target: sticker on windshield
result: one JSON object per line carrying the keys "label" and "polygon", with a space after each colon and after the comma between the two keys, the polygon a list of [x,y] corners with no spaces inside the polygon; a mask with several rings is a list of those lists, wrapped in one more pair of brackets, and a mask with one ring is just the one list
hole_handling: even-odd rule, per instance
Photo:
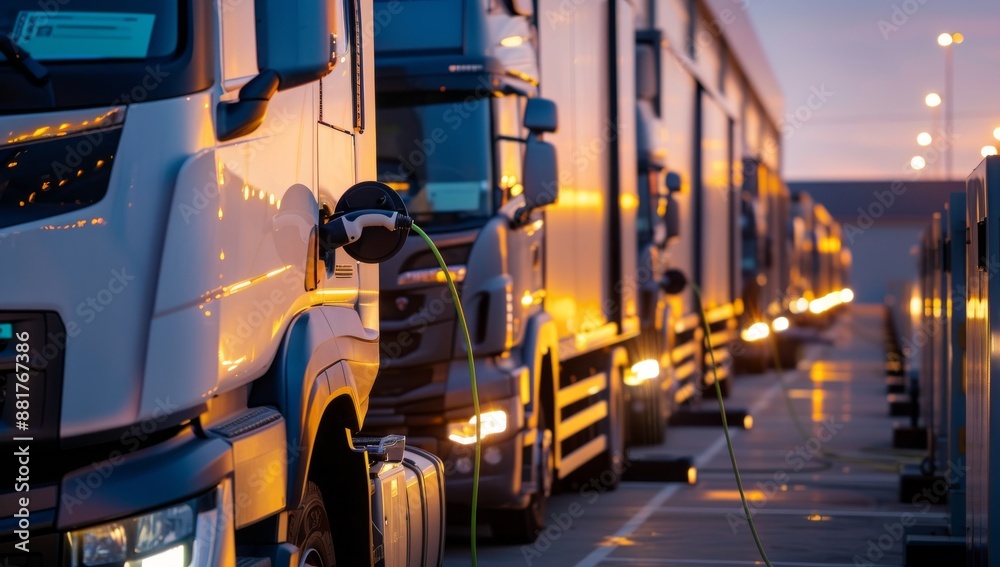
{"label": "sticker on windshield", "polygon": [[428,182],[426,187],[427,197],[430,205],[434,212],[441,213],[476,211],[480,206],[481,183],[473,181],[460,181],[458,182]]}
{"label": "sticker on windshield", "polygon": [[99,12],[63,12],[19,11],[11,37],[16,43],[38,60],[62,60],[144,58],[148,53],[155,18],[154,14]]}

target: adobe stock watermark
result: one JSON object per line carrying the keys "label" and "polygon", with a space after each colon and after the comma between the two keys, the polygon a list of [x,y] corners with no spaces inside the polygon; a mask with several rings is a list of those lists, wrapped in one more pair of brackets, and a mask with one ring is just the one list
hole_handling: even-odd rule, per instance
{"label": "adobe stock watermark", "polygon": [[915,526],[921,516],[930,512],[932,505],[941,503],[948,493],[950,486],[959,482],[967,474],[967,466],[962,462],[957,463],[949,462],[946,473],[929,487],[924,488],[922,492],[913,496],[911,503],[914,507],[920,507],[918,512],[903,512],[897,521],[883,523],[882,532],[876,537],[867,540],[864,551],[855,554],[852,558],[854,566],[873,567],[884,558],[886,554],[906,536],[906,528]]}
{"label": "adobe stock watermark", "polygon": [[834,91],[828,90],[825,84],[821,84],[818,86],[812,86],[804,104],[800,105],[791,112],[786,113],[779,125],[779,130],[784,139],[788,140],[792,138],[797,130],[801,128],[817,114],[829,101],[835,95]]}
{"label": "adobe stock watermark", "polygon": [[66,349],[67,340],[77,337],[84,330],[84,326],[88,325],[98,318],[100,314],[107,310],[118,296],[126,291],[129,286],[136,280],[136,276],[128,272],[127,266],[110,270],[108,284],[77,304],[75,312],[81,319],[67,319],[65,326],[66,331],[54,332],[50,331],[41,349],[35,348],[31,351],[32,367],[38,370],[43,370]]}
{"label": "adobe stock watermark", "polygon": [[[290,125],[297,123],[298,116],[287,108],[281,108],[269,113],[266,123],[257,130],[254,139],[247,141],[241,145],[243,149],[238,160],[224,161],[224,167],[217,175],[213,175],[200,186],[190,186],[191,196],[189,201],[178,203],[177,208],[185,224],[189,224],[206,209],[211,210],[214,217],[219,207],[220,192],[228,185],[236,189],[242,189],[247,186],[241,176],[245,176],[245,169],[274,142],[280,143],[281,139],[279,135],[287,130]],[[244,194],[244,200],[248,197]]]}
{"label": "adobe stock watermark", "polygon": [[[831,416],[818,424],[822,426],[815,436],[809,438],[804,444],[798,445],[786,453],[785,462],[793,473],[798,473],[814,458],[822,453],[823,446],[828,443],[844,428],[844,424],[835,422]],[[757,511],[767,506],[769,500],[781,491],[781,487],[789,482],[791,476],[787,469],[778,469],[768,481],[757,481],[756,486],[760,492],[752,497],[747,497],[747,503],[751,516]],[[727,521],[734,535],[738,533],[740,527],[750,525],[741,506],[738,510],[726,514]]]}
{"label": "adobe stock watermark", "polygon": [[[51,168],[53,176],[60,181],[74,177],[77,173],[77,168],[96,150],[103,147],[104,136],[115,130],[121,126],[120,122],[112,124],[105,128],[96,128],[82,135],[73,144],[67,144],[65,157],[61,160],[51,162]],[[142,102],[171,75],[162,69],[160,65],[146,65],[145,73],[133,87],[127,91],[123,92],[111,102],[109,106],[127,105]],[[121,110],[112,110],[108,115],[117,112]]]}
{"label": "adobe stock watermark", "polygon": [[890,40],[890,34],[896,32],[910,21],[911,17],[917,14],[922,6],[926,5],[929,0],[905,0],[900,3],[893,3],[889,17],[877,20],[877,26],[879,31],[885,41]]}
{"label": "adobe stock watermark", "polygon": [[[713,46],[714,42],[722,37],[725,28],[735,22],[737,18],[737,13],[727,7],[718,11],[718,16],[713,18],[692,38],[694,45],[703,49]],[[749,8],[750,0],[731,0],[732,3],[737,5],[740,10],[744,12]]]}
{"label": "adobe stock watermark", "polygon": [[60,496],[61,506],[67,515],[71,515],[76,507],[81,505],[112,476],[115,470],[125,462],[125,456],[139,450],[148,438],[157,432],[168,417],[180,409],[179,405],[172,403],[169,398],[157,401],[157,407],[151,416],[123,431],[119,438],[119,442],[123,448],[110,451],[104,460],[91,462],[88,472],[78,472],[74,474],[76,482],[67,486]]}
{"label": "adobe stock watermark", "polygon": [[[872,199],[867,206],[857,206],[857,216],[854,223],[842,223],[843,236],[850,244],[854,244],[856,239],[876,224],[898,201],[907,192],[908,188],[905,180],[897,178],[891,182],[888,190],[877,190],[872,193]],[[905,171],[907,176],[914,181],[919,180],[924,170],[941,159],[947,147],[953,144],[954,139],[942,132],[934,138],[934,145],[925,153],[925,169],[915,170],[907,164]]]}
{"label": "adobe stock watermark", "polygon": [[[922,321],[912,331],[909,337],[903,336],[899,338],[899,345],[902,351],[902,359],[907,360],[914,359],[923,349],[932,344],[934,337],[946,328],[942,317],[941,316],[922,317]],[[966,310],[968,295],[968,286],[960,285],[950,291],[948,301],[951,305],[951,312],[956,316],[963,316]],[[986,268],[987,278],[991,279],[1000,273],[1000,260],[994,255],[988,259]]]}
{"label": "adobe stock watermark", "polygon": [[614,467],[603,471],[595,477],[591,478],[579,488],[578,495],[585,502],[574,501],[567,508],[565,512],[554,512],[549,515],[548,525],[538,533],[536,541],[529,545],[522,545],[520,549],[524,563],[529,566],[533,565],[534,560],[541,558],[566,532],[570,530],[577,520],[585,514],[587,510],[586,506],[593,506],[607,492],[632,464],[623,454],[621,460],[616,462]]}

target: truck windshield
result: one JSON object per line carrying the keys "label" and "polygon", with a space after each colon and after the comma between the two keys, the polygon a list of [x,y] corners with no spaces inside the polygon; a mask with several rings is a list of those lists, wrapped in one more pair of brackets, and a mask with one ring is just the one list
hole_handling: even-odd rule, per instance
{"label": "truck windshield", "polygon": [[216,61],[211,52],[212,3],[189,0],[149,0],[142,2],[126,0],[3,0],[0,6],[0,113],[38,112],[59,109],[110,106],[170,98],[207,89],[212,83]]}
{"label": "truck windshield", "polygon": [[[177,49],[179,32],[178,16],[179,6],[176,0],[137,2],[126,0],[76,0],[71,4],[64,2],[43,3],[36,0],[6,0],[0,8],[0,33],[6,34],[22,49],[28,52],[36,61],[92,61],[153,58],[170,55]],[[0,54],[0,61],[7,60]]]}
{"label": "truck windshield", "polygon": [[490,105],[488,99],[455,99],[444,102],[429,102],[398,104],[380,100],[377,106],[377,135],[378,179],[395,189],[405,202],[410,216],[424,224],[466,224],[483,221],[491,216],[492,198]]}

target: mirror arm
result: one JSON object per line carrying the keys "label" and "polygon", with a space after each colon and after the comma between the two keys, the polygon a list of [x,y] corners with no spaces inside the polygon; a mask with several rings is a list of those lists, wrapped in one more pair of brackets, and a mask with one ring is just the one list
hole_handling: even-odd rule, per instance
{"label": "mirror arm", "polygon": [[240,88],[237,100],[229,102],[219,101],[217,108],[217,140],[225,141],[240,137],[254,132],[263,122],[269,100],[278,89],[280,82],[279,74],[272,70],[263,70]]}
{"label": "mirror arm", "polygon": [[510,221],[510,229],[518,229],[524,227],[529,223],[532,210],[529,206],[522,206],[516,210]]}

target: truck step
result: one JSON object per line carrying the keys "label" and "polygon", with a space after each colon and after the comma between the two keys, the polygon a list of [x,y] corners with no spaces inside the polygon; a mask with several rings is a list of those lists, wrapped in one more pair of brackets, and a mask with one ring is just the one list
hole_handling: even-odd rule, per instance
{"label": "truck step", "polygon": [[248,557],[237,557],[236,563],[236,567],[271,567],[272,564],[270,558]]}
{"label": "truck step", "polygon": [[630,457],[630,463],[622,474],[622,480],[632,482],[678,482],[688,484],[694,484],[697,479],[697,471],[693,458],[689,456],[681,457],[673,457],[656,455],[649,457]]}
{"label": "truck step", "polygon": [[887,394],[887,400],[889,407],[889,415],[892,417],[900,417],[909,416],[912,412],[914,408],[913,402],[908,394]]}
{"label": "truck step", "polygon": [[406,436],[391,434],[383,437],[354,437],[352,440],[356,451],[367,451],[370,459],[374,461],[383,461],[395,463],[400,463],[403,459],[405,448]]}
{"label": "truck step", "polygon": [[899,449],[928,449],[928,436],[927,429],[923,427],[914,427],[900,423],[893,423],[893,447]]}
{"label": "truck step", "polygon": [[[684,410],[675,412],[668,421],[671,426],[722,427],[722,415],[716,410],[708,409],[706,410]],[[742,428],[748,430],[752,429],[753,423],[753,416],[745,409],[726,409],[725,416],[727,425],[732,428]]]}
{"label": "truck step", "polygon": [[211,428],[212,431],[229,439],[235,438],[260,428],[281,419],[281,415],[276,409],[265,406],[246,409],[242,412],[232,419]]}

